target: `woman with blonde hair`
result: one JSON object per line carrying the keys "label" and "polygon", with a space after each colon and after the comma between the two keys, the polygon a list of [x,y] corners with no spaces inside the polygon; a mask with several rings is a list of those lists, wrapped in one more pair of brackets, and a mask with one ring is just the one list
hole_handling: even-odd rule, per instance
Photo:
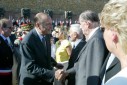
{"label": "woman with blonde hair", "polygon": [[56,52],[56,60],[57,62],[61,62],[68,61],[71,54],[71,49],[72,51],[71,44],[67,39],[67,32],[61,27],[57,27],[55,28],[56,32],[56,37],[59,39],[56,43],[56,49],[57,47]]}
{"label": "woman with blonde hair", "polygon": [[115,54],[120,61],[121,65],[121,71],[114,76],[105,83],[105,85],[127,85],[127,0],[110,0],[104,7],[101,13],[100,20],[102,21],[100,21],[104,31],[104,37],[106,44],[106,45],[108,49],[111,53]]}

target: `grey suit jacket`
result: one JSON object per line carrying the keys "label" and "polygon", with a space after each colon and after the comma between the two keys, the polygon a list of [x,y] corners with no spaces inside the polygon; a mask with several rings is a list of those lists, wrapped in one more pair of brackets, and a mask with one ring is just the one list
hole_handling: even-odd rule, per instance
{"label": "grey suit jacket", "polygon": [[22,57],[21,61],[20,78],[20,85],[52,85],[52,84],[54,77],[54,71],[51,65],[51,49],[50,40],[49,36],[46,36],[47,49],[47,53],[46,54],[46,50],[45,50],[43,45],[35,29],[34,29],[30,31],[31,32],[27,34],[23,40],[20,47],[21,53],[21,57]]}
{"label": "grey suit jacket", "polygon": [[78,61],[75,65],[74,68],[68,70],[67,72],[71,74],[71,73],[75,73],[76,71],[76,85],[98,85],[99,80],[99,76],[100,70],[105,59],[105,56],[107,56],[108,52],[104,41],[102,33],[100,29],[98,29],[94,34],[87,42],[85,46],[83,47],[78,56]]}

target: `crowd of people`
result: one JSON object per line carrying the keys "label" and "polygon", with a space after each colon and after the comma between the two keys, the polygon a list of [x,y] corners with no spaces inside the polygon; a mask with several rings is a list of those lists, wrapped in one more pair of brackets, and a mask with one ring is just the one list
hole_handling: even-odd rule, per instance
{"label": "crowd of people", "polygon": [[17,26],[10,20],[6,18],[0,19],[0,85],[127,85],[127,74],[126,76],[127,68],[127,21],[127,0],[111,0],[107,3],[106,3],[103,9],[99,15],[95,12],[90,10],[86,10],[79,15],[79,23],[71,23],[70,25],[64,26],[63,24],[57,25],[53,25],[53,22],[50,16],[43,12],[37,13],[34,17],[33,23],[29,22],[21,24]]}

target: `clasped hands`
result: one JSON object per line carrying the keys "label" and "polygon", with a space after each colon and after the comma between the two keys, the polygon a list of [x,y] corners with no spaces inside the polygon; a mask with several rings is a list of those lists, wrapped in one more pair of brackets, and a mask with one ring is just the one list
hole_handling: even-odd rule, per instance
{"label": "clasped hands", "polygon": [[68,75],[68,73],[62,69],[58,69],[55,73],[55,77],[58,81],[62,81],[65,80],[65,79]]}

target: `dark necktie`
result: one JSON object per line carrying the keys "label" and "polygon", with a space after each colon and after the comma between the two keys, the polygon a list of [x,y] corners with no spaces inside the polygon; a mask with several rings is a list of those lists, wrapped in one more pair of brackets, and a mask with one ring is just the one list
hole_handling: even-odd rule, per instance
{"label": "dark necktie", "polygon": [[75,43],[73,46],[73,49],[75,49]]}
{"label": "dark necktie", "polygon": [[5,40],[6,44],[8,44],[8,40],[6,38]]}
{"label": "dark necktie", "polygon": [[46,43],[45,36],[43,36],[42,41],[46,54],[47,56],[47,48]]}
{"label": "dark necktie", "polygon": [[13,52],[13,48],[12,45],[7,41],[9,40],[5,39],[6,44],[10,47]]}

